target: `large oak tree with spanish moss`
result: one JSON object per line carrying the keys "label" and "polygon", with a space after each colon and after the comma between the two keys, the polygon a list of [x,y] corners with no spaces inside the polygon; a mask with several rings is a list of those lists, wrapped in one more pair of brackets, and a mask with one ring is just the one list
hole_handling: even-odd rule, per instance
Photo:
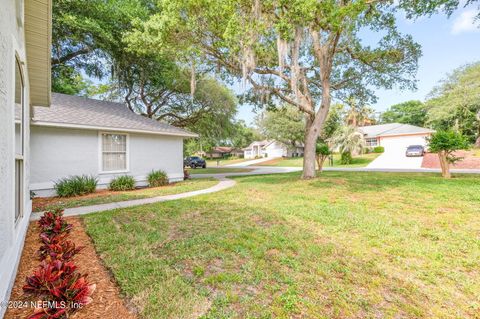
{"label": "large oak tree with spanish moss", "polygon": [[[145,21],[137,21],[136,29],[125,37],[131,49],[142,52],[155,51],[168,52],[186,65],[193,61],[209,65],[220,74],[243,79],[248,96],[273,104],[287,103],[298,108],[304,115],[305,119],[303,179],[315,178],[315,148],[317,140],[328,114],[332,99],[354,98],[359,101],[375,100],[373,88],[414,88],[418,59],[421,54],[420,48],[410,36],[401,34],[396,27],[393,1],[358,0],[190,0],[159,0],[158,12]],[[369,38],[368,44],[361,38]]]}

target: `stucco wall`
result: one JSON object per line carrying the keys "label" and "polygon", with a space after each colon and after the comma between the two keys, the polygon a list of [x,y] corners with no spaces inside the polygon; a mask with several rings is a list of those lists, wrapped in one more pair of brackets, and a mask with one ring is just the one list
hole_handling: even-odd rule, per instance
{"label": "stucco wall", "polygon": [[99,132],[95,130],[74,129],[32,126],[31,138],[32,142],[31,149],[32,155],[31,188],[39,196],[49,196],[54,195],[53,187],[56,180],[72,175],[80,175],[85,174],[97,176],[99,181],[98,188],[105,188],[113,177],[121,175],[133,175],[137,181],[137,185],[145,185],[147,173],[155,169],[162,169],[167,173],[171,181],[183,180],[183,141],[181,137],[141,134],[128,134],[128,146],[129,168],[128,172],[112,174],[100,174],[100,161]]}
{"label": "stucco wall", "polygon": [[[29,132],[28,128],[29,108],[29,96],[28,77],[22,20],[17,20],[17,14],[16,9],[24,6],[17,6],[15,0],[0,0],[0,126],[0,303],[9,299],[10,292],[15,276],[31,211],[31,202],[28,195],[29,175]],[[15,222],[14,207],[14,174],[15,152],[14,96],[15,54],[23,63],[22,68],[25,85],[25,112],[24,134],[25,138],[24,159],[24,188],[23,217]],[[6,309],[0,306],[0,317],[2,317]]]}

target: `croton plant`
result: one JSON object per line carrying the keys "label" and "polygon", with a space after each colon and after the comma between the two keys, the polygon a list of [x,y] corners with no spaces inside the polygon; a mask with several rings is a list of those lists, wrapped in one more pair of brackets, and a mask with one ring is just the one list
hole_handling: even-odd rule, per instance
{"label": "croton plant", "polygon": [[79,252],[84,247],[76,247],[75,243],[67,238],[73,226],[67,223],[63,217],[63,211],[57,209],[56,211],[46,212],[44,214],[38,222],[41,232],[39,237],[42,244],[38,252],[41,263],[34,272],[33,275],[26,278],[26,283],[23,288],[25,292],[39,297],[43,302],[47,302],[48,307],[37,307],[28,319],[43,319],[68,318],[69,314],[92,302],[91,296],[96,288],[96,284],[90,284],[87,279],[87,275],[79,273],[72,257]]}

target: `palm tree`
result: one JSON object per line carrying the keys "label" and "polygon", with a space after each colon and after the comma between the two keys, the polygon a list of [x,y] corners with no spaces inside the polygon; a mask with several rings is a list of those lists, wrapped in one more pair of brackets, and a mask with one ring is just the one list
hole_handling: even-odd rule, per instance
{"label": "palm tree", "polygon": [[354,98],[350,98],[347,103],[349,106],[346,117],[346,125],[350,125],[355,127],[375,124],[375,117],[374,119],[375,112],[373,109],[362,104],[357,103]]}
{"label": "palm tree", "polygon": [[334,146],[338,148],[341,154],[341,164],[351,164],[352,155],[360,154],[366,145],[365,140],[362,133],[358,131],[356,127],[352,126],[344,126],[332,137],[331,141]]}

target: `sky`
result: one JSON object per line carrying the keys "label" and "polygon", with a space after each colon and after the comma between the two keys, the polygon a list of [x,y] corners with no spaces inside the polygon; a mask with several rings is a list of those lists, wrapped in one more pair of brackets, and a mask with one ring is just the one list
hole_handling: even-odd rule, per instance
{"label": "sky", "polygon": [[[425,17],[414,21],[405,19],[401,16],[398,17],[397,24],[400,32],[412,35],[414,41],[421,45],[423,54],[418,63],[417,81],[417,91],[402,91],[397,89],[389,90],[377,90],[378,103],[370,106],[380,112],[386,110],[389,106],[409,100],[419,100],[423,101],[435,85],[449,73],[455,69],[465,64],[480,61],[480,28],[474,22],[474,18],[478,11],[475,5],[457,10],[450,18],[443,14],[435,15],[429,18]],[[236,118],[245,120],[247,124],[252,125],[255,115],[250,105],[241,105]],[[237,85],[231,88],[237,93],[241,93],[241,87]]]}

